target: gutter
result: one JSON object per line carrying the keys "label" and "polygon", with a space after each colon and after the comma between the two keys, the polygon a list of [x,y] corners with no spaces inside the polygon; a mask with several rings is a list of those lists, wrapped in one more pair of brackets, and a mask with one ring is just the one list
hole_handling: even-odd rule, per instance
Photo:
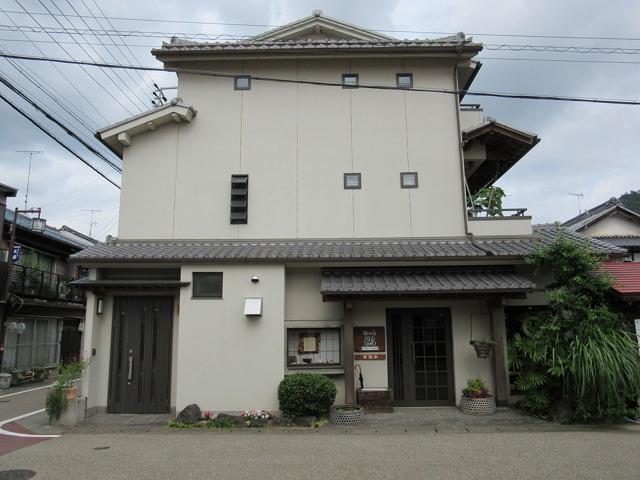
{"label": "gutter", "polygon": [[[468,220],[468,215],[466,209],[467,198],[466,197],[466,184],[464,160],[463,144],[460,117],[460,106],[461,98],[459,92],[454,98],[455,103],[457,128],[458,146],[460,166],[461,187],[462,203],[462,210],[464,226],[464,232],[466,237],[472,239],[472,235],[469,231]],[[458,63],[455,64],[453,71],[453,75],[454,87],[457,92],[459,87],[458,80]]]}

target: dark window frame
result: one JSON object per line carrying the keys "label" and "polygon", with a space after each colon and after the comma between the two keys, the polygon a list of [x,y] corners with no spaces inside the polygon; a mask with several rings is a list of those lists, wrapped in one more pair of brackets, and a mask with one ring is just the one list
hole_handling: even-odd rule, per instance
{"label": "dark window frame", "polygon": [[[401,188],[418,188],[418,172],[412,171],[410,172],[401,172],[400,175],[400,180]],[[414,175],[415,177],[415,184],[413,185],[405,184],[405,176],[408,175]]]}
{"label": "dark window frame", "polygon": [[[344,189],[361,189],[362,187],[362,177],[361,173],[357,172],[352,172],[348,173],[344,173],[343,178],[343,185]],[[347,180],[348,175],[349,176],[356,176],[358,179],[358,185],[356,186],[352,186],[348,185]]]}
{"label": "dark window frame", "polygon": [[[319,370],[326,369],[344,369],[344,357],[346,354],[344,350],[344,335],[343,328],[332,326],[330,327],[314,327],[310,328],[290,327],[286,327],[286,368],[290,370],[298,370],[315,369]],[[289,344],[291,340],[289,333],[293,333],[294,339],[302,333],[307,332],[309,336],[319,336],[321,339],[321,331],[334,332],[332,333],[337,334],[338,346],[337,352],[339,361],[336,363],[306,363],[298,364],[291,362],[291,356],[310,356],[322,354],[322,344],[320,344],[320,351],[313,353],[309,352],[305,353],[298,353],[295,355],[290,355]],[[333,353],[337,350],[331,350]]]}
{"label": "dark window frame", "polygon": [[[224,283],[224,277],[223,272],[192,272],[192,299],[223,299]],[[205,294],[197,292],[198,284],[198,278],[206,276],[208,275],[214,275],[219,276],[220,282],[220,289],[219,294]]]}
{"label": "dark window frame", "polygon": [[[396,88],[403,89],[409,89],[413,88],[413,73],[397,73],[396,76]],[[410,77],[409,78],[409,84],[408,86],[402,85],[400,83],[400,78],[406,76]]]}
{"label": "dark window frame", "polygon": [[[241,91],[251,90],[251,76],[249,75],[238,75],[234,77],[234,90]],[[247,79],[248,83],[247,87],[239,87],[238,84],[238,80],[241,79]]]}
{"label": "dark window frame", "polygon": [[[348,89],[352,89],[359,88],[359,74],[355,73],[346,73],[342,74],[342,88]],[[355,78],[355,85],[349,85],[345,83],[345,79],[349,77],[351,77]]]}

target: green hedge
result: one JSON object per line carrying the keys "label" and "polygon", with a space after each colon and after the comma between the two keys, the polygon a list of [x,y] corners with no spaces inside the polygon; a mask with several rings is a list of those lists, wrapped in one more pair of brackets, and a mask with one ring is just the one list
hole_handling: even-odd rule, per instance
{"label": "green hedge", "polygon": [[304,416],[309,416],[320,417],[328,412],[336,397],[336,388],[334,382],[324,375],[312,373],[296,373],[285,377],[281,382],[278,388],[278,397],[281,413],[288,418],[294,418]]}

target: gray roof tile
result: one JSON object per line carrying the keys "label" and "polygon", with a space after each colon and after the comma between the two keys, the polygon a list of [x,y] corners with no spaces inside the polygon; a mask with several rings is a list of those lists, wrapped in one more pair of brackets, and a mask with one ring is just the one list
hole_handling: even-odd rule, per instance
{"label": "gray roof tile", "polygon": [[466,267],[451,267],[447,268],[355,269],[323,269],[321,284],[321,293],[326,295],[417,294],[440,293],[490,292],[521,292],[535,289],[535,283],[523,276],[515,273],[510,269],[497,267],[470,268]]}
{"label": "gray roof tile", "polygon": [[[188,262],[207,261],[228,261],[232,262],[253,261],[401,261],[459,258],[518,257],[530,253],[539,245],[552,241],[559,230],[555,227],[543,227],[535,230],[535,237],[472,240],[466,239],[408,239],[404,238],[372,239],[341,239],[311,240],[303,239],[281,240],[173,240],[151,241],[120,240],[115,242],[98,244],[73,255],[71,259],[85,264],[89,262],[160,261]],[[597,240],[591,240],[578,234],[567,232],[569,236],[586,245],[590,245],[593,251],[604,254],[622,254],[626,251]]]}

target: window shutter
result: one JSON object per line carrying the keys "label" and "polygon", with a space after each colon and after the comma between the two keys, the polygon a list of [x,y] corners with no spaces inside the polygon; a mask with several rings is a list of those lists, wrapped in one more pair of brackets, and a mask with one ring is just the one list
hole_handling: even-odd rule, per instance
{"label": "window shutter", "polygon": [[230,222],[232,224],[247,224],[248,214],[248,175],[232,175],[231,182]]}

